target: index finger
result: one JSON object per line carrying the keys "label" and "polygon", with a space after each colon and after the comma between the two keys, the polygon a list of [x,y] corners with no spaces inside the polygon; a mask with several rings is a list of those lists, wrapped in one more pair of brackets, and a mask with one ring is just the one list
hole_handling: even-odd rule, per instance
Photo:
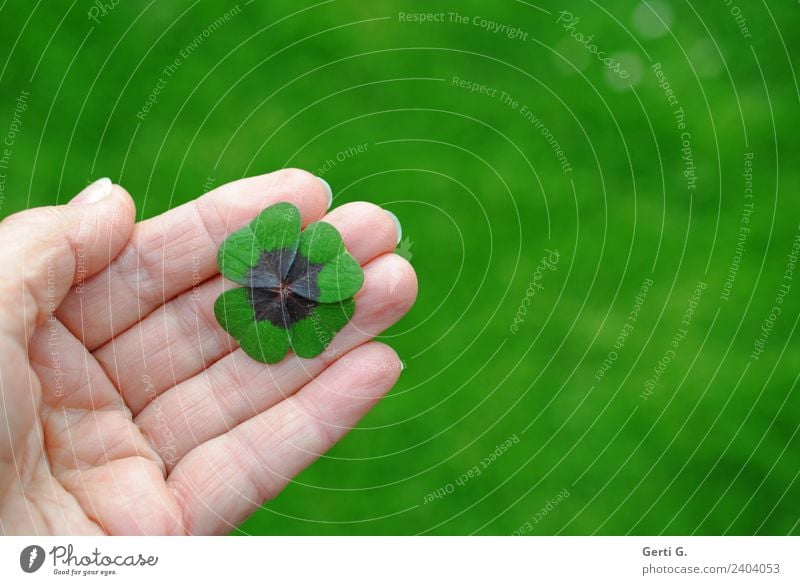
{"label": "index finger", "polygon": [[72,289],[57,311],[58,319],[91,350],[105,343],[175,296],[190,289],[218,273],[216,258],[218,246],[232,232],[244,226],[263,208],[281,201],[289,201],[298,207],[304,225],[320,218],[330,205],[330,189],[325,182],[311,174],[297,169],[284,169],[272,173],[228,183],[197,199],[136,225],[130,239],[121,252],[106,269]]}

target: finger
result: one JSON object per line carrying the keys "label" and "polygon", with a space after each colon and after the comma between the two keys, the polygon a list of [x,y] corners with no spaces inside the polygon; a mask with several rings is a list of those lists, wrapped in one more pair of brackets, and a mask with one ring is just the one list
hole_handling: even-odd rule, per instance
{"label": "finger", "polygon": [[76,312],[80,313],[84,289],[84,281],[107,266],[118,254],[129,237],[132,229],[135,209],[132,200],[125,190],[112,184],[109,179],[103,179],[86,188],[67,205],[31,209],[11,216],[0,223],[0,248],[3,252],[2,269],[4,276],[0,289],[0,328],[5,332],[26,341],[34,331],[34,325],[39,324],[59,306],[74,284],[81,284],[74,293]]}
{"label": "finger", "polygon": [[[150,399],[152,393],[158,394],[193,376],[236,348],[231,339],[216,321],[213,309],[214,301],[225,290],[233,285],[218,277],[207,282],[165,304],[137,324],[96,350],[94,354],[121,390],[133,412],[138,413]],[[344,205],[325,216],[323,220],[335,226],[342,235],[345,245],[359,263],[364,264],[376,257],[394,249],[398,234],[391,216],[384,209],[372,204],[360,202]],[[153,391],[144,394],[142,378],[145,374],[150,378],[146,386]]]}
{"label": "finger", "polygon": [[377,205],[365,202],[355,202],[340,206],[326,215],[323,220],[337,228],[342,236],[348,252],[362,264],[380,255],[393,250],[397,245],[401,236],[399,224],[395,216]]}
{"label": "finger", "polygon": [[186,531],[191,534],[224,533],[242,521],[265,501],[276,496],[291,479],[329,449],[395,384],[401,369],[400,361],[392,349],[382,344],[373,342],[353,350],[300,390],[297,394],[227,433],[202,445],[187,455],[168,477],[168,484],[181,495]]}
{"label": "finger", "polygon": [[[32,209],[12,216],[0,223],[0,246],[3,278],[0,282],[0,350],[11,367],[0,369],[0,451],[0,466],[20,461],[13,451],[26,445],[23,439],[31,429],[37,416],[40,389],[38,381],[24,365],[28,362],[28,344],[37,327],[52,318],[52,313],[74,284],[81,284],[84,278],[98,272],[116,256],[129,236],[134,220],[134,205],[128,194],[105,178],[88,187],[75,198],[70,205]],[[0,468],[0,494],[5,488],[5,481],[15,475]]]}
{"label": "finger", "polygon": [[64,470],[98,465],[105,461],[135,456],[150,457],[157,465],[161,463],[132,422],[131,416],[116,389],[83,345],[56,319],[37,330],[30,343],[29,356],[33,370],[42,386],[41,418],[49,449],[49,462],[52,471],[57,474]]}
{"label": "finger", "polygon": [[352,320],[334,339],[328,350],[314,359],[303,359],[293,355],[278,364],[266,366],[251,359],[241,350],[237,350],[214,364],[206,371],[166,392],[148,405],[135,420],[159,452],[170,454],[165,458],[168,469],[194,447],[223,433],[290,396],[339,357],[367,341],[399,320],[415,301],[417,286],[413,270],[405,260],[393,254],[387,254],[368,264],[365,270],[365,284],[356,299],[356,310]]}
{"label": "finger", "polygon": [[[229,234],[249,222],[262,209],[279,201],[289,201],[298,206],[305,224],[323,215],[329,201],[329,189],[311,174],[295,169],[286,169],[266,175],[241,180],[219,187],[200,198],[178,207],[160,216],[137,224],[129,242],[117,259],[104,271],[86,282],[83,297],[71,294],[65,300],[59,312],[61,321],[91,349],[95,349],[170,299],[217,274],[216,255],[219,244]],[[82,302],[84,310],[83,322],[79,319],[77,310]]]}

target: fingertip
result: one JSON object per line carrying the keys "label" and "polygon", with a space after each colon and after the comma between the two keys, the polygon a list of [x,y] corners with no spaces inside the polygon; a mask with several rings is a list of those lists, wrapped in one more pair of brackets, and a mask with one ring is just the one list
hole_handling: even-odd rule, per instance
{"label": "fingertip", "polygon": [[[101,197],[92,203],[81,203],[75,206],[74,212],[82,212],[83,221],[93,221],[98,223],[97,227],[105,225],[111,233],[109,244],[109,252],[117,252],[116,248],[127,242],[134,228],[136,212],[134,200],[126,189],[119,185],[112,183],[108,194]],[[69,205],[74,205],[74,199]]]}
{"label": "fingertip", "polygon": [[373,341],[366,344],[370,351],[369,362],[375,369],[379,376],[387,379],[392,386],[395,383],[404,367],[403,363],[395,349],[381,342]]}
{"label": "fingertip", "polygon": [[414,304],[418,295],[419,283],[416,271],[408,260],[396,254],[390,254],[392,264],[395,266],[394,271],[396,282],[402,286],[409,303],[407,310]]}
{"label": "fingertip", "polygon": [[122,186],[115,184],[109,178],[105,177],[91,183],[67,203],[71,206],[104,205],[112,205],[112,220],[117,228],[125,230],[127,225],[131,230],[135,219],[135,204],[129,193]]}
{"label": "fingertip", "polygon": [[415,270],[407,260],[395,254],[387,253],[369,263],[364,269],[366,282],[356,297],[356,312],[365,311],[367,315],[373,316],[373,311],[380,311],[380,316],[398,319],[407,313],[416,301],[418,293],[418,280]]}
{"label": "fingertip", "polygon": [[201,212],[213,221],[221,220],[224,225],[224,232],[229,233],[248,223],[259,212],[269,206],[279,202],[288,202],[299,208],[303,226],[318,220],[324,215],[329,206],[330,197],[328,189],[321,180],[314,175],[304,170],[296,168],[287,168],[268,173],[245,178],[220,186],[196,200]]}
{"label": "fingertip", "polygon": [[104,177],[95,181],[87,186],[68,202],[71,205],[83,205],[94,204],[111,195],[113,188],[113,184],[110,178]]}
{"label": "fingertip", "polygon": [[[387,345],[376,341],[370,341],[350,351],[342,356],[321,375],[317,378],[316,383],[309,384],[309,388],[317,387],[329,391],[333,388],[338,388],[328,399],[339,404],[342,409],[358,408],[363,399],[371,402],[380,398],[393,387],[400,375],[402,368],[402,362],[394,349]],[[357,400],[354,404],[353,399]]]}
{"label": "fingertip", "polygon": [[322,219],[334,226],[341,234],[348,250],[362,265],[381,255],[394,250],[397,244],[398,228],[391,214],[381,207],[369,202],[358,201],[345,204],[333,210]]}
{"label": "fingertip", "polygon": [[274,172],[273,175],[277,178],[278,190],[284,193],[283,200],[289,201],[296,205],[301,211],[304,226],[322,217],[329,207],[332,200],[332,191],[329,185],[325,181],[305,170],[297,168],[286,168]]}
{"label": "fingertip", "polygon": [[113,184],[112,195],[112,199],[118,200],[125,219],[129,220],[132,228],[134,221],[135,223],[136,207],[135,202],[129,192],[123,187],[117,184]]}

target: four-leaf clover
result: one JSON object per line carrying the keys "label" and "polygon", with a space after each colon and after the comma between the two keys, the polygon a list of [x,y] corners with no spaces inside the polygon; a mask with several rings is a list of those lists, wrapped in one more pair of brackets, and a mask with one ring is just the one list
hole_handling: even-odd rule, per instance
{"label": "four-leaf clover", "polygon": [[248,226],[231,234],[221,245],[218,256],[219,270],[226,278],[243,286],[228,291],[219,296],[214,307],[216,319],[250,357],[264,363],[277,363],[292,349],[299,357],[312,358],[322,353],[334,337],[351,318],[355,309],[353,297],[363,285],[363,272],[357,261],[346,251],[340,234],[332,225],[322,222],[312,223],[301,232],[301,221],[298,209],[290,203],[278,203],[262,211]]}

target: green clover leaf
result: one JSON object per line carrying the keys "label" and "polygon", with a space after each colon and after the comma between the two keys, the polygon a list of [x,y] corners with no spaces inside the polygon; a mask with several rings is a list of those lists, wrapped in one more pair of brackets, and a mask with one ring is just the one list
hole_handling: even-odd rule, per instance
{"label": "green clover leaf", "polygon": [[265,209],[247,226],[231,234],[221,245],[218,256],[219,270],[226,278],[242,286],[225,292],[216,299],[214,310],[218,322],[236,340],[247,355],[263,363],[277,363],[292,349],[299,357],[311,358],[321,354],[353,315],[355,308],[353,297],[363,285],[363,272],[359,264],[346,250],[340,234],[332,225],[322,222],[313,223],[301,232],[301,221],[298,209],[290,203],[278,203]]}

